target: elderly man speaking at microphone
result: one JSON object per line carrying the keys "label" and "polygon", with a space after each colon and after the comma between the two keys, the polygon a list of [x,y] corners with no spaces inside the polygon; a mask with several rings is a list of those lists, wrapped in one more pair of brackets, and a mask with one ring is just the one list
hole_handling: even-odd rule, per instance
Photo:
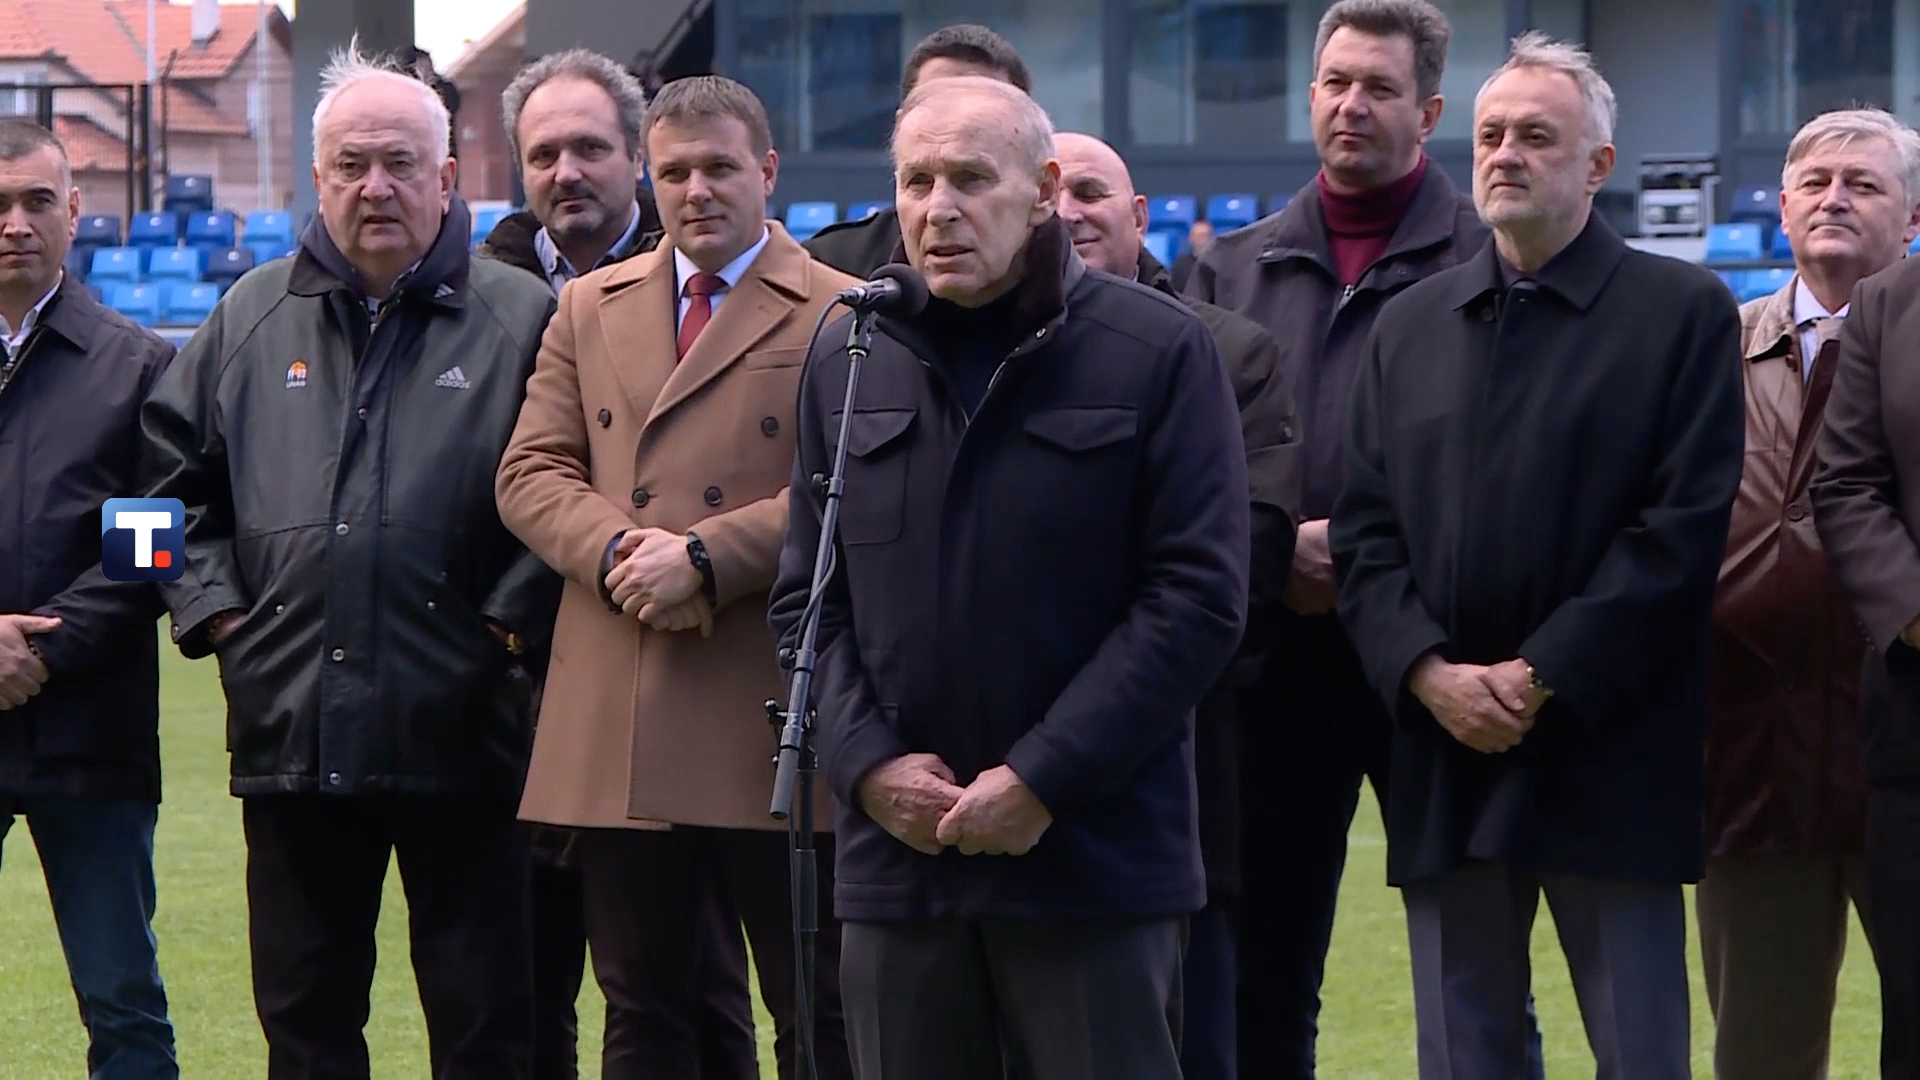
{"label": "elderly man speaking at microphone", "polygon": [[[1249,488],[1234,392],[1207,326],[1180,302],[1144,286],[1087,271],[1055,209],[1061,182],[1048,118],[1026,94],[997,80],[955,76],[913,91],[899,111],[893,142],[902,260],[923,274],[933,298],[918,315],[878,317],[851,418],[833,574],[822,602],[815,697],[821,770],[838,800],[835,907],[843,924],[841,986],[856,1074],[863,1080],[972,1080],[1015,1073],[1036,1080],[1176,1080],[1182,921],[1205,903],[1190,747],[1195,706],[1225,668],[1243,632],[1248,585]],[[795,643],[807,603],[824,508],[810,477],[830,471],[849,369],[845,318],[821,333],[801,382],[789,527],[770,611],[783,645]]]}

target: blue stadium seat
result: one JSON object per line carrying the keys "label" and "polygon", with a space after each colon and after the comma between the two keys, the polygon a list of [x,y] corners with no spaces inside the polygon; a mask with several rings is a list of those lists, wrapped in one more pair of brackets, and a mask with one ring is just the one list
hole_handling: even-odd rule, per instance
{"label": "blue stadium seat", "polygon": [[1908,254],[1915,254],[1920,253],[1920,236],[1916,236],[1915,240],[1909,245]]}
{"label": "blue stadium seat", "polygon": [[110,247],[97,250],[93,256],[87,280],[104,285],[110,283],[135,283],[143,279],[143,274],[139,250],[132,247]]}
{"label": "blue stadium seat", "polygon": [[1292,198],[1292,193],[1281,193],[1269,196],[1265,208],[1267,214],[1276,213],[1288,206]]}
{"label": "blue stadium seat", "polygon": [[253,249],[242,247],[233,247],[213,252],[203,272],[204,279],[226,288],[254,267],[256,261]]}
{"label": "blue stadium seat", "polygon": [[296,254],[298,245],[290,243],[271,242],[269,243],[249,243],[245,246],[252,253],[255,267],[278,259]]}
{"label": "blue stadium seat", "polygon": [[1790,238],[1783,228],[1774,230],[1769,253],[1771,258],[1782,260],[1791,260],[1793,256]]}
{"label": "blue stadium seat", "polygon": [[1705,260],[1707,264],[1761,260],[1763,248],[1760,225],[1752,223],[1724,223],[1713,225],[1710,229],[1706,247]]}
{"label": "blue stadium seat", "polygon": [[87,279],[93,249],[76,245],[71,247],[63,261],[63,268],[67,274],[83,282]]}
{"label": "blue stadium seat", "polygon": [[168,178],[165,193],[165,208],[178,213],[209,212],[214,209],[214,202],[211,176],[194,174],[190,175],[173,175]]}
{"label": "blue stadium seat", "polygon": [[1171,229],[1186,230],[1197,220],[1196,200],[1191,196],[1181,195],[1151,197],[1148,206],[1148,226],[1150,230]]}
{"label": "blue stadium seat", "polygon": [[478,247],[501,220],[512,213],[512,208],[504,205],[485,205],[474,208],[471,238],[473,246]]}
{"label": "blue stadium seat", "polygon": [[1257,197],[1251,194],[1223,194],[1210,197],[1207,204],[1206,219],[1216,230],[1222,232],[1250,225],[1259,218]]}
{"label": "blue stadium seat", "polygon": [[197,326],[211,314],[221,295],[220,286],[210,283],[171,282],[165,286],[160,321],[174,326]]}
{"label": "blue stadium seat", "polygon": [[892,208],[894,204],[892,200],[863,202],[850,204],[847,210],[845,220],[850,221],[859,221],[885,210]]}
{"label": "blue stadium seat", "polygon": [[1780,189],[1776,187],[1742,187],[1734,193],[1728,220],[1732,222],[1754,222],[1767,224],[1778,223],[1780,216]]}
{"label": "blue stadium seat", "polygon": [[75,244],[93,247],[112,247],[121,245],[121,224],[118,215],[85,215],[80,218],[75,237]]}
{"label": "blue stadium seat", "polygon": [[245,219],[243,240],[248,244],[265,243],[279,243],[291,247],[295,240],[291,214],[285,211],[273,210],[259,210],[248,213]]}
{"label": "blue stadium seat", "polygon": [[126,241],[127,246],[148,248],[173,245],[179,242],[180,236],[179,218],[173,213],[162,211],[137,214],[130,224]]}
{"label": "blue stadium seat", "polygon": [[1794,272],[1791,268],[1774,268],[1770,269],[1743,271],[1737,278],[1736,297],[1742,303],[1770,295],[1776,292],[1792,280]]}
{"label": "blue stadium seat", "polygon": [[1164,231],[1146,233],[1144,243],[1150,255],[1163,266],[1170,266],[1174,259],[1173,248],[1174,239],[1171,233]]}
{"label": "blue stadium seat", "polygon": [[191,247],[156,248],[152,253],[147,270],[147,279],[152,281],[197,282],[201,279],[203,267],[203,254],[200,249]]}
{"label": "blue stadium seat", "polygon": [[107,306],[144,326],[152,327],[160,323],[162,294],[159,286],[148,283],[138,284],[119,282],[106,287]]}
{"label": "blue stadium seat", "polygon": [[821,229],[838,221],[838,206],[831,202],[795,202],[787,208],[784,221],[790,234],[797,240],[807,240]]}
{"label": "blue stadium seat", "polygon": [[236,241],[236,221],[232,212],[219,211],[215,212],[195,212],[188,217],[185,233],[185,242],[191,245],[204,246],[218,249],[231,247]]}

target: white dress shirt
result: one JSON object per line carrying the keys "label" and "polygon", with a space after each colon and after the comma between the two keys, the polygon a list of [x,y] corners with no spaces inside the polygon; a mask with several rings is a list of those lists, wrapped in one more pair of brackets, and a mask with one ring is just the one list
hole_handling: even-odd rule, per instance
{"label": "white dress shirt", "polygon": [[64,268],[61,269],[51,287],[28,312],[17,330],[9,326],[4,316],[0,316],[0,340],[4,340],[5,360],[9,366],[15,359],[26,337],[37,323],[40,314],[58,290],[64,278]]}
{"label": "white dress shirt", "polygon": [[[711,312],[716,314],[723,299],[739,281],[770,240],[770,229],[764,227],[760,240],[717,272],[726,287],[716,290],[710,297]],[[685,292],[686,283],[694,276],[702,272],[677,246],[673,252],[676,272],[676,294],[678,298],[676,333],[684,321],[692,300]]]}
{"label": "white dress shirt", "polygon": [[1819,350],[1819,333],[1814,320],[1831,317],[1845,317],[1850,307],[1850,303],[1837,312],[1828,312],[1812,293],[1804,281],[1796,277],[1793,317],[1799,340],[1801,354],[1803,382],[1809,380]]}

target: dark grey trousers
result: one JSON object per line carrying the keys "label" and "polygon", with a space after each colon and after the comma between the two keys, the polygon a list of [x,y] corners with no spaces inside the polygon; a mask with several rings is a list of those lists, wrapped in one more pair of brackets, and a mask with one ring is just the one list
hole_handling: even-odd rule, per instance
{"label": "dark grey trousers", "polygon": [[843,924],[841,948],[842,1003],[857,1080],[1179,1080],[1179,1017],[1184,919],[1112,924],[1024,921]]}
{"label": "dark grey trousers", "polygon": [[1600,1080],[1690,1080],[1689,978],[1686,963],[1687,924],[1682,886],[1535,873],[1499,863],[1472,862],[1439,879],[1404,887],[1414,980],[1419,1080],[1521,1080],[1528,1075],[1528,997],[1531,977],[1529,947],[1539,899],[1544,891],[1563,950]]}

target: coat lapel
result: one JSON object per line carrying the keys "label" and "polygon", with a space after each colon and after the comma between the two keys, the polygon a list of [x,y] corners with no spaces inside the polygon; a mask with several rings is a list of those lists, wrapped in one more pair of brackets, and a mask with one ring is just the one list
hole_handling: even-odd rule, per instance
{"label": "coat lapel", "polygon": [[616,265],[598,284],[601,291],[599,328],[605,340],[600,343],[637,419],[651,414],[675,368],[676,304],[672,247],[665,245]]}
{"label": "coat lapel", "polygon": [[[808,295],[810,257],[778,222],[769,221],[770,240],[739,281],[723,298],[709,323],[668,376],[646,418],[649,426],[740,360],[749,350],[778,329]],[[671,248],[665,247],[669,270],[665,276],[671,280]],[[670,344],[666,356],[674,355]]]}

